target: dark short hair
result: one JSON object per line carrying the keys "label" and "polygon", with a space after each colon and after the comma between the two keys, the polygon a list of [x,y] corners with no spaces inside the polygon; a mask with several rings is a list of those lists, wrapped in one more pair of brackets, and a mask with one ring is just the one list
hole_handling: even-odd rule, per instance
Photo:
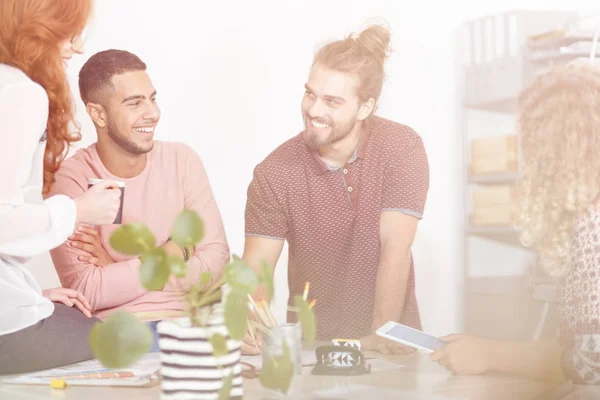
{"label": "dark short hair", "polygon": [[84,103],[93,102],[99,102],[98,94],[108,86],[112,86],[111,80],[113,76],[132,71],[146,70],[146,64],[137,56],[127,51],[114,49],[109,49],[95,54],[85,63],[79,73],[79,87],[80,95]]}

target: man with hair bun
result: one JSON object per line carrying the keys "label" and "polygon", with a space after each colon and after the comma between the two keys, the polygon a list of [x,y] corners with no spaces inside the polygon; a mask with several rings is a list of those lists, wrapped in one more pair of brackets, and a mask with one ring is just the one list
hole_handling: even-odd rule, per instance
{"label": "man with hair bun", "polygon": [[[325,44],[315,54],[301,106],[305,129],[281,145],[256,166],[248,191],[245,218],[245,245],[243,258],[258,271],[262,260],[275,267],[287,239],[289,247],[288,279],[291,305],[295,295],[302,295],[306,281],[310,283],[309,300],[316,299],[317,337],[322,340],[336,338],[361,339],[362,348],[404,354],[413,350],[376,336],[373,332],[387,321],[392,320],[420,329],[421,325],[415,294],[415,280],[411,248],[419,220],[423,215],[429,184],[428,162],[422,139],[409,127],[374,115],[384,80],[384,64],[389,52],[390,32],[382,26],[374,25],[357,34]],[[243,350],[249,354],[256,348],[248,335]],[[254,295],[258,299],[265,298],[265,293],[263,287]],[[296,314],[290,313],[287,318],[293,322]]]}

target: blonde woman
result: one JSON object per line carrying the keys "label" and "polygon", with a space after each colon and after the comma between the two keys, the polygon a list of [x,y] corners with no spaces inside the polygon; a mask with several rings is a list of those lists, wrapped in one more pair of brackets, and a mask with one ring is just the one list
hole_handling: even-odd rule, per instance
{"label": "blonde woman", "polygon": [[432,354],[431,358],[457,374],[475,374],[493,371],[522,375],[549,380],[573,379],[576,383],[600,384],[600,68],[581,64],[570,64],[556,67],[541,75],[519,97],[519,135],[523,156],[524,167],[520,182],[522,196],[519,223],[523,229],[522,240],[524,244],[532,246],[540,255],[542,266],[548,273],[561,277],[558,306],[560,317],[560,338],[545,341],[511,342],[494,341],[463,335],[451,335],[444,338],[448,345]]}

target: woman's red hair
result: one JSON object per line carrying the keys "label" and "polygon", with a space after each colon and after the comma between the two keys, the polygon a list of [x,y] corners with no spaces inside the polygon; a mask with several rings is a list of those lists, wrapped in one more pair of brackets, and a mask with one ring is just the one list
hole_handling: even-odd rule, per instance
{"label": "woman's red hair", "polygon": [[70,132],[70,126],[73,121],[73,104],[60,52],[60,45],[66,40],[71,40],[81,33],[86,26],[93,7],[92,0],[0,0],[0,62],[18,68],[46,90],[49,100],[49,114],[47,124],[47,144],[44,162],[44,185],[43,192],[47,193],[54,181],[54,175],[66,154],[68,145],[80,139],[79,132]]}

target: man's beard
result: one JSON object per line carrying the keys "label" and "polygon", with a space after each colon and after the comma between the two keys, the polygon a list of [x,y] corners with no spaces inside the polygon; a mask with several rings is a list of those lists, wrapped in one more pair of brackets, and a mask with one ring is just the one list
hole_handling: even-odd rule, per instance
{"label": "man's beard", "polygon": [[330,132],[324,141],[320,138],[318,133],[314,133],[310,117],[305,112],[304,114],[305,132],[303,136],[305,142],[308,147],[314,150],[318,150],[323,147],[339,142],[348,136],[352,131],[356,123],[356,120],[350,121],[340,126],[334,125],[330,120],[323,121],[317,120],[330,126]]}
{"label": "man's beard", "polygon": [[136,143],[124,136],[117,133],[115,133],[119,131],[117,129],[113,129],[112,125],[109,122],[107,132],[109,137],[122,148],[122,149],[131,154],[138,155],[145,154],[152,150],[153,144],[149,149],[145,149],[140,147]]}

